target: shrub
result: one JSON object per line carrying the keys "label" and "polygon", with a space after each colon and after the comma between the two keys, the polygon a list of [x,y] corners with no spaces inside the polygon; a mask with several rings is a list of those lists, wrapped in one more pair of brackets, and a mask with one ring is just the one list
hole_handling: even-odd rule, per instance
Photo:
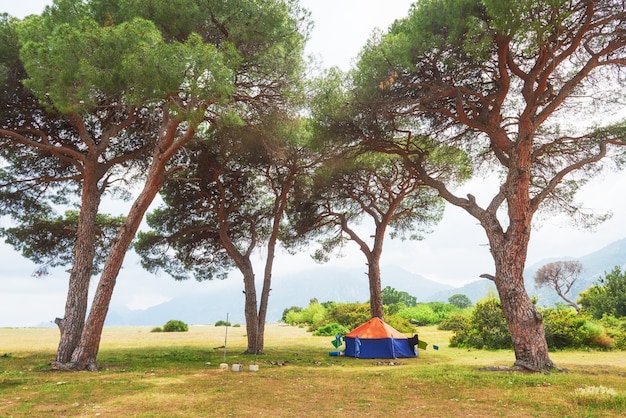
{"label": "shrub", "polygon": [[467,314],[459,313],[453,313],[448,319],[443,321],[438,325],[438,329],[443,330],[452,330],[450,331],[460,330],[467,327],[469,323],[469,317]]}
{"label": "shrub", "polygon": [[231,326],[231,323],[227,321],[219,320],[215,323],[216,328],[218,326]]}
{"label": "shrub", "polygon": [[457,318],[459,329],[455,330],[455,333],[451,339],[450,346],[455,347],[464,347],[494,349],[503,349],[512,347],[512,340],[498,299],[491,297],[478,302],[473,309],[470,317],[467,321]]}
{"label": "shrub", "polygon": [[160,327],[156,327],[154,328],[149,332],[163,332],[163,329]]}
{"label": "shrub", "polygon": [[318,329],[313,332],[313,335],[318,336],[330,336],[343,335],[349,332],[350,330],[344,326],[335,322],[318,327]]}
{"label": "shrub", "polygon": [[322,320],[326,314],[326,310],[323,305],[316,301],[312,301],[307,307],[303,309],[299,308],[290,310],[284,315],[284,321],[288,324],[292,325],[301,324],[305,324],[312,325]]}
{"label": "shrub", "polygon": [[163,331],[166,332],[187,332],[188,330],[188,325],[182,321],[178,320],[169,320],[163,327]]}
{"label": "shrub", "polygon": [[585,315],[579,315],[574,309],[562,308],[549,308],[541,310],[544,320],[544,326],[546,338],[548,345],[551,349],[576,348],[598,348],[607,349],[612,347],[613,341],[606,331],[602,324]]}
{"label": "shrub", "polygon": [[388,315],[384,317],[386,323],[394,328],[398,331],[404,333],[415,333],[416,329],[414,325],[408,319],[401,317],[397,315]]}
{"label": "shrub", "polygon": [[355,328],[365,322],[371,319],[370,308],[369,304],[365,303],[344,303],[340,304],[336,304],[329,309],[324,318],[324,324],[335,322],[342,325],[350,330]]}
{"label": "shrub", "polygon": [[415,306],[402,309],[398,313],[398,315],[404,318],[418,322],[422,325],[434,325],[446,320],[454,313],[461,312],[461,309],[451,304],[447,304],[442,302],[430,302],[428,303],[420,303]]}

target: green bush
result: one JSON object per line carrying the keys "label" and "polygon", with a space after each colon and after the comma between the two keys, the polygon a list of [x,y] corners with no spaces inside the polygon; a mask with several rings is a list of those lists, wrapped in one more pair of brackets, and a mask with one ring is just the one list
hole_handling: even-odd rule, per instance
{"label": "green bush", "polygon": [[343,335],[347,334],[350,330],[344,326],[335,322],[321,326],[313,332],[313,336],[330,336]]}
{"label": "green bush", "polygon": [[318,325],[335,322],[342,325],[350,330],[355,328],[365,322],[371,319],[370,307],[368,303],[344,303],[340,304],[336,304],[329,309],[324,318],[324,323]]}
{"label": "green bush", "polygon": [[392,327],[398,331],[404,333],[411,333],[411,334],[416,332],[416,328],[408,319],[401,317],[397,315],[385,315],[385,322]]}
{"label": "green bush", "polygon": [[449,318],[439,323],[438,329],[443,330],[449,330],[453,331],[465,328],[469,325],[469,318],[468,314],[460,313],[453,313]]}
{"label": "green bush", "polygon": [[285,322],[290,325],[303,324],[312,325],[322,320],[326,314],[326,310],[323,305],[316,301],[312,301],[306,308],[302,309],[299,308],[290,310],[284,314]]}
{"label": "green bush", "polygon": [[462,311],[461,309],[451,304],[447,304],[442,302],[431,302],[427,303],[420,303],[415,306],[402,309],[396,314],[399,316],[413,321],[417,321],[420,325],[435,325],[450,318],[453,313],[458,313]]}
{"label": "green bush", "polygon": [[218,326],[231,326],[231,323],[227,321],[219,320],[215,323],[216,328]]}
{"label": "green bush", "polygon": [[504,317],[499,300],[495,298],[487,298],[477,303],[473,309],[467,322],[457,318],[459,329],[453,330],[456,332],[451,339],[450,346],[455,347],[481,348],[490,349],[504,349],[512,347],[512,341],[505,318]]}
{"label": "green bush", "polygon": [[601,324],[605,327],[607,335],[613,340],[613,347],[620,350],[626,350],[626,317],[615,318],[615,316],[606,314],[600,320]]}
{"label": "green bush", "polygon": [[188,330],[188,325],[182,321],[178,320],[169,320],[163,327],[163,331],[166,332],[187,332]]}
{"label": "green bush", "polygon": [[160,327],[156,327],[154,328],[149,332],[163,332],[163,329]]}

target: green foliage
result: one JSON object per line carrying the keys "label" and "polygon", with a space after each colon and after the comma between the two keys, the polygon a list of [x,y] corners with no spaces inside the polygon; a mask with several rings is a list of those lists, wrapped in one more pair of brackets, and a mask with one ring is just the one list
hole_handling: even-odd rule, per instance
{"label": "green foliage", "polygon": [[384,305],[403,304],[408,307],[416,306],[417,302],[417,298],[411,295],[404,291],[399,291],[395,289],[390,286],[386,286],[382,291],[382,302]]}
{"label": "green foliage", "polygon": [[448,300],[449,303],[461,309],[471,308],[472,304],[471,300],[466,295],[462,294],[456,294],[451,296]]}
{"label": "green foliage", "polygon": [[506,321],[503,314],[499,300],[495,298],[489,298],[478,302],[472,311],[467,321],[463,321],[456,317],[455,318],[461,328],[457,329],[451,339],[450,346],[455,347],[464,347],[492,349],[512,348],[512,342]]}
{"label": "green foliage", "polygon": [[219,320],[215,322],[214,326],[231,326],[231,323],[227,321],[221,320]]}
{"label": "green foliage", "polygon": [[155,333],[163,332],[163,328],[159,327],[154,327],[156,328],[152,328],[150,332]]}
{"label": "green foliage", "polygon": [[600,322],[605,328],[607,335],[613,340],[613,344],[614,348],[621,350],[626,350],[626,317],[617,318],[613,316],[604,314]]}
{"label": "green foliage", "polygon": [[626,271],[622,271],[620,267],[616,266],[611,272],[605,274],[596,284],[580,294],[578,301],[582,308],[596,319],[600,319],[606,314],[611,315],[617,318],[626,317]]}
{"label": "green foliage", "polygon": [[351,330],[371,319],[370,308],[369,303],[341,303],[333,306],[328,310],[327,314],[324,318],[325,322],[336,322]]}
{"label": "green foliage", "polygon": [[544,324],[546,340],[550,349],[577,348],[599,348],[606,349],[612,347],[612,339],[608,336],[604,327],[599,323],[584,315],[578,315],[574,309],[562,308],[549,308],[540,311],[544,318]]}
{"label": "green foliage", "polygon": [[[31,216],[23,215],[19,226],[8,228],[0,228],[0,236],[6,237],[6,242],[22,253],[23,256],[40,265],[34,276],[43,276],[47,274],[48,267],[65,266],[72,265],[74,258],[74,249],[78,224],[79,212],[75,210],[67,210],[63,216],[55,216],[47,212]],[[98,273],[103,264],[109,247],[119,229],[126,220],[126,216],[113,216],[106,214],[97,214],[95,221],[96,236],[93,244],[96,249],[92,274]]]}
{"label": "green foliage", "polygon": [[399,316],[417,322],[421,325],[432,325],[437,324],[450,318],[450,315],[461,311],[459,308],[451,304],[446,304],[442,302],[431,302],[427,303],[420,303],[412,307],[408,307],[401,310],[396,314]]}
{"label": "green foliage", "polygon": [[330,336],[343,335],[349,332],[351,330],[344,326],[335,322],[331,323],[318,327],[312,334],[315,336]]}
{"label": "green foliage", "polygon": [[298,310],[291,310],[286,313],[285,318],[285,322],[290,325],[303,324],[312,325],[320,321],[325,317],[326,311],[322,304],[316,301],[312,301],[306,308]]}
{"label": "green foliage", "polygon": [[[560,349],[609,349],[613,348],[624,349],[626,322],[612,317],[605,317],[602,323],[588,316],[578,314],[575,310],[568,307],[550,308],[539,310],[544,319],[545,336],[548,346],[551,350]],[[478,303],[468,314],[455,314],[439,325],[439,329],[454,331],[450,346],[457,347],[496,349],[511,348],[511,338],[499,301],[495,298],[488,298]]]}
{"label": "green foliage", "polygon": [[285,308],[281,317],[281,322],[288,323],[287,320],[287,314],[292,311],[295,312],[300,312],[304,308],[296,306],[292,306],[288,308]]}
{"label": "green foliage", "polygon": [[188,325],[182,321],[178,320],[169,320],[163,327],[163,332],[187,332],[188,330]]}

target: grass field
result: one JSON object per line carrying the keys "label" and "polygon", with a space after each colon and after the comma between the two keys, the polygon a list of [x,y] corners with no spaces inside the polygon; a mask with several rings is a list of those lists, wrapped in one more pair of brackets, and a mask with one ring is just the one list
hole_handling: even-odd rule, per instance
{"label": "grass field", "polygon": [[[266,335],[265,354],[257,357],[241,354],[246,346],[245,327],[228,327],[226,362],[244,364],[243,371],[219,370],[224,358],[225,327],[191,326],[188,333],[150,333],[150,327],[105,327],[99,357],[100,372],[53,372],[47,364],[54,359],[58,335],[57,329],[0,329],[0,417],[7,417],[227,417],[390,416],[457,417],[606,417],[626,415],[626,352],[552,352],[551,357],[564,371],[546,374],[480,370],[486,366],[511,366],[514,360],[511,351],[460,350],[448,347],[449,333],[426,327],[420,328],[420,338],[430,343],[418,358],[388,361],[329,356],[332,337],[313,337],[302,328],[268,325]],[[258,365],[259,371],[249,371],[250,364]]]}

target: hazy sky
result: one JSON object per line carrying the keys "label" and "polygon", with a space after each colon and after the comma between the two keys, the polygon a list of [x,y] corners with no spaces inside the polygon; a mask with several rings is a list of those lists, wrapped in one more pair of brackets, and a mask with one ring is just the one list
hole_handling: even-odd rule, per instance
{"label": "hazy sky", "polygon": [[[417,242],[403,242],[387,240],[382,261],[382,265],[393,264],[432,280],[458,285],[477,280],[481,273],[493,273],[493,263],[488,250],[485,234],[474,219],[458,208],[448,206],[443,222],[425,240]],[[316,57],[326,67],[335,65],[347,70],[374,28],[385,30],[394,19],[405,16],[412,2],[407,0],[301,0],[301,4],[311,11],[315,26],[306,52]],[[615,213],[613,218],[593,232],[576,230],[562,218],[546,218],[540,226],[536,221],[529,251],[527,266],[549,257],[581,256],[600,249],[614,241],[625,237],[626,216],[624,193],[626,189],[626,175],[608,174],[590,183],[580,194],[579,199],[587,207]],[[4,243],[0,244],[0,326],[28,326],[50,321],[57,316],[62,316],[67,288],[67,273],[55,269],[50,277],[37,279],[29,277],[35,267]],[[197,283],[193,282],[175,282],[166,275],[153,276],[143,271],[137,263],[137,258],[130,255],[117,283],[112,303],[140,309],[161,302],[179,294],[201,290],[242,292],[241,276],[235,272],[226,282]],[[281,254],[276,261],[275,276],[296,275],[296,271],[318,267],[307,254],[292,256]],[[40,13],[50,1],[38,0],[0,0],[0,11],[20,18],[32,13]],[[494,194],[489,191],[498,186],[479,178],[463,186],[461,195],[472,192],[482,204]],[[333,264],[365,269],[365,259],[355,247],[349,247],[345,257],[334,260]]]}

